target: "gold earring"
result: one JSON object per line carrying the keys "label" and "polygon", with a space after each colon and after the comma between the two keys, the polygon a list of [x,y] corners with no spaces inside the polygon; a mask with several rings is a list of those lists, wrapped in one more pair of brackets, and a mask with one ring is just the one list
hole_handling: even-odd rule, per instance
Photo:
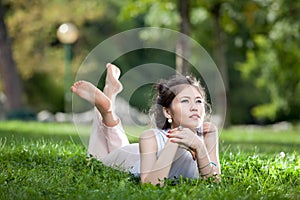
{"label": "gold earring", "polygon": [[168,118],[167,122],[168,120],[168,124],[169,122],[171,125],[172,121],[172,118]]}

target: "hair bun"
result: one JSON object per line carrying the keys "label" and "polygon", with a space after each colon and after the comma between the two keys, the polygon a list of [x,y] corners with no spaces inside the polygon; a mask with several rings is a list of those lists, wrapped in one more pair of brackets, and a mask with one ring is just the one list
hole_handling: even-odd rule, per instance
{"label": "hair bun", "polygon": [[158,84],[157,84],[156,88],[159,94],[161,94],[165,93],[168,89],[167,85],[163,82]]}

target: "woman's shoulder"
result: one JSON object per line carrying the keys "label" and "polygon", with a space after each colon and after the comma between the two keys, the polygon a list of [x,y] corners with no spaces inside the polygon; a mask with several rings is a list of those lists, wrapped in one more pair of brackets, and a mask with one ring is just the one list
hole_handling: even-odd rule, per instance
{"label": "woman's shoulder", "polygon": [[156,129],[148,129],[144,131],[143,131],[141,135],[140,134],[140,139],[148,139],[154,136],[155,136]]}
{"label": "woman's shoulder", "polygon": [[157,152],[158,147],[157,145],[155,129],[150,129],[143,131],[141,135],[140,136],[139,140],[140,152]]}

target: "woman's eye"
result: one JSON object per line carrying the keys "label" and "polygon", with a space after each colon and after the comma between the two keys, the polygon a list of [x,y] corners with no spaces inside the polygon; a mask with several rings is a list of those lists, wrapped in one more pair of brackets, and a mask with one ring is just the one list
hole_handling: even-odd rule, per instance
{"label": "woman's eye", "polygon": [[201,103],[204,102],[200,99],[197,99],[196,102],[197,103]]}
{"label": "woman's eye", "polygon": [[183,99],[182,98],[181,103],[188,103],[190,102],[186,99]]}

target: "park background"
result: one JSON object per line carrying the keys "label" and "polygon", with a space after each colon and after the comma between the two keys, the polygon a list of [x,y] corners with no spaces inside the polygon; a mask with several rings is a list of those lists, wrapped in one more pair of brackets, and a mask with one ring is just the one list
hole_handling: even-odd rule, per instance
{"label": "park background", "polygon": [[[223,0],[164,0],[160,1],[150,0],[110,0],[84,0],[55,0],[51,1],[39,0],[28,1],[12,0],[0,0],[0,132],[1,166],[2,172],[0,176],[1,194],[4,199],[29,198],[33,195],[38,198],[67,198],[94,197],[131,198],[136,191],[136,197],[144,198],[173,197],[176,193],[179,198],[200,197],[190,192],[195,191],[210,198],[218,198],[223,195],[224,199],[241,198],[271,198],[294,199],[299,198],[299,187],[300,161],[299,153],[300,137],[300,66],[300,2],[289,0],[247,0],[243,1]],[[223,78],[226,89],[227,103],[226,125],[220,136],[221,163],[225,174],[221,185],[198,182],[181,182],[178,187],[161,189],[148,186],[141,187],[125,175],[106,168],[97,163],[86,165],[85,159],[85,149],[80,147],[81,142],[72,124],[57,122],[57,118],[44,118],[43,122],[37,122],[39,113],[46,111],[56,116],[65,112],[65,51],[64,46],[57,37],[57,31],[60,25],[67,22],[73,23],[79,31],[79,37],[72,47],[72,81],[85,57],[100,43],[110,37],[123,31],[150,26],[166,28],[181,32],[191,37],[204,47],[214,60]],[[183,71],[193,73],[187,66],[178,66],[175,56],[154,50],[149,51],[139,50],[123,56],[114,62],[124,73],[133,67],[155,61]],[[145,113],[149,107],[147,94],[149,87],[139,89],[129,103],[135,109]],[[129,125],[125,127],[126,131],[135,134],[140,134],[143,128],[139,127],[135,128]],[[202,188],[199,192],[195,186]],[[98,87],[103,87],[103,81]],[[117,196],[123,192],[124,196]],[[54,184],[50,187],[47,183]],[[136,138],[130,140],[135,142]]]}
{"label": "park background", "polygon": [[[73,81],[79,67],[90,51],[103,41],[116,34],[130,29],[151,26],[168,28],[185,33],[202,45],[211,56],[219,68],[227,90],[228,110],[227,119],[230,124],[264,124],[282,121],[298,122],[300,118],[300,95],[299,22],[299,3],[292,1],[190,1],[188,5],[179,10],[176,1],[153,1],[147,0],[133,1],[11,1],[2,0],[1,19],[6,24],[6,31],[1,26],[1,57],[1,100],[6,101],[1,113],[6,112],[8,116],[14,117],[13,113],[24,110],[36,113],[42,110],[47,110],[53,113],[64,111],[64,49],[56,34],[58,28],[62,23],[70,22],[77,26],[79,33],[79,38],[72,46],[72,65]],[[175,67],[176,65],[174,55],[169,55],[159,52],[146,52],[141,50],[124,56],[115,63],[120,67],[123,74],[132,67],[153,61]],[[146,108],[144,95],[137,95],[130,104],[142,110]]]}

